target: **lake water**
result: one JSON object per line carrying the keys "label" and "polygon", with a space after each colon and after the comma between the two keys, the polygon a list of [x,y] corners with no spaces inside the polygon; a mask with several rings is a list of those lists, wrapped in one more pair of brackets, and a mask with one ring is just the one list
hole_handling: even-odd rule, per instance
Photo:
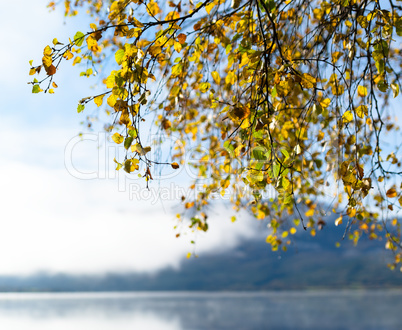
{"label": "lake water", "polygon": [[49,293],[34,294],[6,293],[0,294],[0,328],[10,330],[82,330],[108,330],[143,329],[147,330],[158,329],[166,330],[193,329],[365,329],[402,329],[402,290],[387,290],[385,291],[323,291],[301,292],[261,292],[241,293],[175,292],[114,293]]}

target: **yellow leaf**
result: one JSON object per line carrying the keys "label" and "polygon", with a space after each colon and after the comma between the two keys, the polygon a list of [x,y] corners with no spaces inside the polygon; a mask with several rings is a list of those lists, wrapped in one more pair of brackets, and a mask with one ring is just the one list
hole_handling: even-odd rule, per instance
{"label": "yellow leaf", "polygon": [[315,211],[312,207],[311,209],[308,210],[305,214],[306,217],[310,217],[314,215]]}
{"label": "yellow leaf", "polygon": [[97,42],[95,38],[91,35],[86,38],[86,44],[87,42],[88,49],[94,50],[97,45]]}
{"label": "yellow leaf", "polygon": [[107,104],[112,107],[114,107],[117,101],[117,96],[115,94],[111,94],[108,98],[107,100]]}
{"label": "yellow leaf", "polygon": [[344,86],[339,84],[340,83],[336,83],[331,86],[331,88],[333,95],[338,96],[342,95],[344,92]]}
{"label": "yellow leaf", "polygon": [[399,94],[399,85],[395,83],[391,83],[391,85],[390,85],[393,92],[393,96],[394,98],[398,96]]}
{"label": "yellow leaf", "polygon": [[92,23],[91,22],[90,27],[91,29],[95,31],[96,29],[97,31],[97,27],[96,24]]}
{"label": "yellow leaf", "polygon": [[99,108],[102,105],[103,101],[104,95],[100,95],[94,98],[94,102]]}
{"label": "yellow leaf", "polygon": [[124,141],[124,137],[120,134],[116,132],[116,133],[111,136],[113,137],[111,137],[114,142],[118,144],[120,144]]}
{"label": "yellow leaf", "polygon": [[72,51],[68,50],[63,54],[64,59],[65,57],[67,61],[68,60],[69,60],[75,56],[70,52]]}
{"label": "yellow leaf", "polygon": [[324,108],[326,108],[330,105],[330,101],[331,102],[329,98],[327,98],[325,99],[320,101],[320,105]]}
{"label": "yellow leaf", "polygon": [[230,84],[232,85],[234,84],[236,80],[236,75],[232,72],[234,71],[229,71],[225,78],[225,80],[226,84]]}
{"label": "yellow leaf", "polygon": [[149,146],[144,148],[143,149],[143,155],[145,155],[147,153],[151,151],[151,147]]}
{"label": "yellow leaf", "polygon": [[295,234],[297,230],[295,230],[297,229],[293,227],[291,229],[290,227],[290,232],[293,236]]}
{"label": "yellow leaf", "polygon": [[232,0],[231,7],[231,8],[236,9],[238,8],[241,2],[241,0]]}
{"label": "yellow leaf", "polygon": [[366,105],[360,105],[357,109],[356,107],[356,112],[357,116],[363,119],[366,114],[367,117],[368,113],[368,109]]}
{"label": "yellow leaf", "polygon": [[218,84],[219,85],[221,81],[221,79],[219,73],[217,71],[213,71],[212,73],[211,71],[211,75],[216,84]]}
{"label": "yellow leaf", "polygon": [[363,86],[359,85],[358,88],[358,94],[360,97],[364,97],[367,96],[367,88]]}
{"label": "yellow leaf", "polygon": [[173,162],[171,165],[173,169],[178,169],[179,167],[178,163],[177,162]]}
{"label": "yellow leaf", "polygon": [[397,196],[397,193],[395,188],[391,188],[386,192],[386,196],[389,198],[393,198]]}
{"label": "yellow leaf", "polygon": [[240,107],[235,107],[231,110],[228,113],[229,117],[234,121],[238,121],[242,120],[246,118],[250,115],[250,110],[248,107],[242,106]]}
{"label": "yellow leaf", "polygon": [[182,71],[183,66],[181,65],[183,64],[179,63],[173,66],[172,67],[172,72],[171,76],[173,77],[177,77]]}
{"label": "yellow leaf", "polygon": [[193,207],[194,206],[194,202],[188,202],[185,204],[185,208],[188,209]]}
{"label": "yellow leaf", "polygon": [[316,79],[309,74],[307,73],[303,73],[302,75],[302,79],[301,83],[302,87],[310,89],[314,88],[316,85]]}
{"label": "yellow leaf", "polygon": [[202,93],[204,93],[208,91],[211,85],[209,84],[211,83],[205,82],[204,82],[200,84],[199,89]]}
{"label": "yellow leaf", "polygon": [[338,217],[335,221],[335,225],[337,226],[341,224],[342,224],[342,216]]}
{"label": "yellow leaf", "polygon": [[29,75],[34,75],[36,73],[36,69],[35,68],[31,68],[29,72]]}
{"label": "yellow leaf", "polygon": [[169,120],[165,118],[164,118],[161,123],[162,127],[166,130],[170,128],[171,127],[171,123],[170,120]]}
{"label": "yellow leaf", "polygon": [[53,89],[49,89],[49,94],[54,94],[54,90]]}
{"label": "yellow leaf", "polygon": [[131,125],[131,121],[129,115],[129,113],[125,110],[126,111],[122,111],[119,122],[120,125],[123,124],[127,126],[130,126]]}
{"label": "yellow leaf", "polygon": [[44,56],[50,56],[52,54],[52,50],[49,45],[47,45],[44,50],[43,53]]}
{"label": "yellow leaf", "polygon": [[152,16],[156,16],[160,11],[160,9],[158,5],[155,1],[151,0],[148,4],[146,8],[147,8],[147,12]]}
{"label": "yellow leaf", "polygon": [[134,152],[138,153],[140,155],[144,155],[150,151],[151,151],[151,147],[148,147],[150,146],[144,148],[140,145],[142,144],[137,143],[137,144],[131,146],[131,151]]}
{"label": "yellow leaf", "polygon": [[210,13],[213,8],[214,6],[215,8],[216,3],[214,2],[213,2],[209,3],[209,4],[205,6],[205,9],[208,14],[210,14]]}
{"label": "yellow leaf", "polygon": [[339,59],[339,58],[343,56],[343,53],[341,52],[335,52],[333,53],[332,54],[332,63],[335,64]]}
{"label": "yellow leaf", "polygon": [[52,82],[52,86],[55,88],[59,87],[58,86],[55,82]]}
{"label": "yellow leaf", "polygon": [[176,51],[176,52],[180,53],[180,52],[182,48],[182,47],[181,43],[174,41],[174,48]]}
{"label": "yellow leaf", "polygon": [[342,118],[345,123],[348,123],[352,121],[353,119],[353,113],[351,111],[347,111],[343,114]]}
{"label": "yellow leaf", "polygon": [[124,164],[124,170],[128,173],[130,173],[138,169],[139,168],[138,161],[139,163],[138,159],[127,159]]}
{"label": "yellow leaf", "polygon": [[76,63],[77,64],[81,62],[81,57],[77,56],[74,60],[73,63],[73,67]]}
{"label": "yellow leaf", "polygon": [[188,260],[191,256],[191,253],[190,252],[186,254],[188,255],[186,257]]}
{"label": "yellow leaf", "polygon": [[116,72],[117,71],[112,71],[111,73],[106,79],[105,83],[107,88],[113,88],[115,86]]}
{"label": "yellow leaf", "polygon": [[367,17],[363,16],[358,16],[357,19],[358,24],[363,28],[366,28],[368,26],[368,22]]}
{"label": "yellow leaf", "polygon": [[135,27],[140,28],[144,26],[144,24],[143,24],[134,17],[132,17],[132,22]]}
{"label": "yellow leaf", "polygon": [[355,216],[356,214],[356,209],[354,208],[349,207],[347,210],[347,215],[351,218]]}
{"label": "yellow leaf", "polygon": [[325,133],[321,131],[320,131],[317,136],[317,141],[321,141],[325,136]]}
{"label": "yellow leaf", "polygon": [[373,11],[369,13],[366,18],[368,20],[366,21],[370,21],[372,20],[376,17],[377,13],[374,11]]}
{"label": "yellow leaf", "polygon": [[52,57],[48,55],[45,55],[44,57],[43,55],[42,62],[45,68],[47,68],[51,66],[52,64]]}

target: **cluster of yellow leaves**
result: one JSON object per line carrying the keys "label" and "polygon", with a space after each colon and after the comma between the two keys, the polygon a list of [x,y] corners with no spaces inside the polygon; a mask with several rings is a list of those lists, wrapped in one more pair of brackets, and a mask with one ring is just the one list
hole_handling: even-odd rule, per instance
{"label": "cluster of yellow leaves", "polygon": [[[286,249],[298,226],[302,226],[314,236],[325,224],[319,203],[312,201],[326,197],[337,202],[331,207],[337,214],[335,224],[340,226],[351,221],[355,228],[349,238],[356,243],[364,233],[373,239],[379,237],[380,227],[373,225],[380,216],[371,206],[392,212],[400,207],[392,199],[402,200],[396,182],[386,191],[377,188],[376,183],[393,180],[401,174],[399,156],[393,153],[385,159],[382,153],[382,130],[396,132],[396,124],[386,108],[389,102],[389,95],[398,96],[401,70],[401,53],[395,45],[395,36],[402,36],[402,13],[399,7],[386,8],[384,3],[376,1],[260,1],[244,3],[234,0],[230,4],[220,0],[202,1],[195,5],[192,1],[162,1],[119,0],[108,3],[96,0],[77,2],[65,1],[65,15],[75,15],[82,4],[95,19],[87,33],[77,32],[65,47],[55,39],[52,47],[45,48],[41,65],[30,69],[30,75],[39,74],[42,66],[50,83],[60,60],[73,60],[72,65],[87,65],[81,76],[89,77],[97,73],[106,58],[114,58],[114,66],[109,73],[103,73],[104,91],[81,100],[77,111],[82,112],[89,100],[112,115],[114,121],[107,129],[114,129],[112,140],[126,149],[125,161],[116,165],[130,173],[139,169],[143,161],[146,181],[152,179],[151,168],[160,160],[152,159],[149,146],[142,145],[141,126],[146,113],[155,113],[157,131],[164,136],[174,134],[194,148],[199,162],[191,164],[200,179],[204,180],[203,189],[193,200],[184,201],[185,208],[201,214],[202,210],[216,194],[224,196],[232,189],[231,200],[235,208],[248,207],[259,220],[268,220],[272,232],[267,239],[273,250]],[[389,249],[400,245],[400,227],[394,225],[395,231],[386,233]],[[173,149],[171,167],[177,169],[186,156],[182,148]],[[191,228],[203,230],[208,228],[206,216],[191,218]],[[39,92],[41,82],[33,80],[33,92]],[[274,193],[268,201],[263,195],[269,191]],[[299,219],[290,225],[288,219],[295,218],[295,211]],[[107,17],[99,14],[107,10]]]}

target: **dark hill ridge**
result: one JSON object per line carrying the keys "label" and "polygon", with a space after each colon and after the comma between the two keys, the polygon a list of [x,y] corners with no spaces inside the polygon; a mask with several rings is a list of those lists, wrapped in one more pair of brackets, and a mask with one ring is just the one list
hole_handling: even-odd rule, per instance
{"label": "dark hill ridge", "polygon": [[272,252],[269,245],[264,242],[264,238],[260,237],[242,242],[234,250],[200,255],[199,258],[183,259],[180,270],[167,268],[153,274],[109,274],[102,276],[80,276],[39,274],[27,277],[0,277],[0,291],[121,291],[144,290],[148,291],[159,290],[269,290],[339,288],[375,288],[402,287],[402,273],[398,271],[391,271],[385,266],[391,259],[390,252],[384,250],[382,242],[373,242],[363,238],[355,248],[350,241],[344,241],[339,249],[335,247],[335,242],[341,241],[344,229],[330,225],[313,237],[306,233],[298,233],[295,238],[295,242],[288,252]]}

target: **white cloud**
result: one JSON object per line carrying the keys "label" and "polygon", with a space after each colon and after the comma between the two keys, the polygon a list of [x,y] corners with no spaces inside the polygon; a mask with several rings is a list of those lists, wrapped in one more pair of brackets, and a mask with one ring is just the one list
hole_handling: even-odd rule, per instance
{"label": "white cloud", "polygon": [[[20,274],[44,271],[74,273],[91,273],[117,271],[150,271],[169,266],[176,267],[187,252],[192,252],[193,247],[189,243],[193,236],[189,229],[183,237],[177,239],[173,227],[176,223],[172,209],[173,202],[164,202],[164,209],[160,202],[153,206],[149,201],[128,201],[127,192],[117,192],[116,181],[94,180],[88,181],[75,179],[64,170],[55,170],[31,166],[26,164],[7,162],[0,165],[0,197],[3,205],[0,211],[0,274]],[[198,233],[196,239],[197,253],[227,249],[235,245],[239,238],[252,236],[254,231],[249,222],[243,221],[232,225],[227,210],[221,207],[213,211],[210,220],[211,230],[205,234]]]}

